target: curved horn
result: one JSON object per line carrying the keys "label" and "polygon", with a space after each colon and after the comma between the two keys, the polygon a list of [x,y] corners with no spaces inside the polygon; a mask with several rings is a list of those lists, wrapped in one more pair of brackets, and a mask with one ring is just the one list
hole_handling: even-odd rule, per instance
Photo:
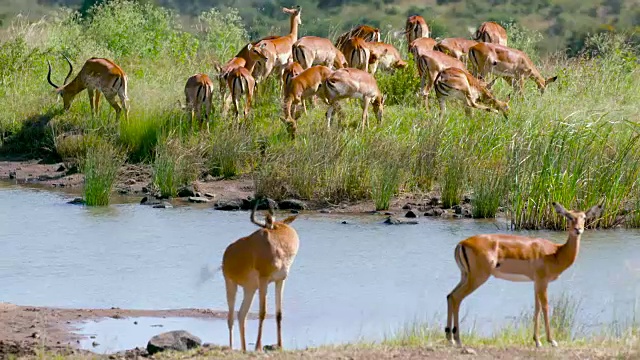
{"label": "curved horn", "polygon": [[51,77],[52,68],[49,60],[47,60],[48,66],[48,70],[47,79],[48,83],[54,87],[54,88],[58,89],[59,87],[55,84],[52,82]]}
{"label": "curved horn", "polygon": [[70,68],[68,73],[64,81],[64,85],[66,85],[73,71],[73,67],[71,62],[67,56],[63,54],[63,56],[67,62]]}
{"label": "curved horn", "polygon": [[266,222],[262,221],[262,222],[256,219],[255,215],[260,199],[256,198],[254,199],[255,203],[253,209],[252,209],[250,218],[251,222],[260,227],[265,228],[267,227]]}

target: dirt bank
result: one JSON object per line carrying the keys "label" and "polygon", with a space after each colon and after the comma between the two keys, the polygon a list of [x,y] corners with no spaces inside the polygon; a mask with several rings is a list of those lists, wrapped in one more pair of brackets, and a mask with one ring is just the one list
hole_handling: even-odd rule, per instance
{"label": "dirt bank", "polygon": [[[71,194],[80,195],[85,177],[74,169],[67,169],[63,163],[48,163],[42,160],[5,157],[0,157],[0,180],[5,180],[18,184],[60,189]],[[212,207],[218,203],[240,201],[253,196],[255,190],[254,183],[250,176],[244,176],[234,179],[219,179],[208,177],[195,182],[191,187],[195,193],[203,195],[209,202]],[[143,197],[152,195],[152,170],[149,165],[127,164],[120,169],[114,188],[114,193],[126,201],[140,201]],[[411,208],[419,217],[438,203],[433,203],[434,194],[403,194],[392,199],[388,212],[397,215],[404,215]],[[304,201],[306,210],[336,213],[370,213],[376,209],[373,202],[369,200],[364,201],[332,203],[325,201]],[[462,216],[470,216],[470,204],[464,204],[458,215]],[[444,212],[436,211],[435,216],[446,215],[454,216],[455,210],[449,210]],[[187,197],[174,200],[186,205]]]}

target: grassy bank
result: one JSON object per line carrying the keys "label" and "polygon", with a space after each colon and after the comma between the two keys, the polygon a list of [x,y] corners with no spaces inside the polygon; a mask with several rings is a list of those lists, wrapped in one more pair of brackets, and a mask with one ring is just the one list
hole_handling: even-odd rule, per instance
{"label": "grassy bank", "polygon": [[[505,208],[515,228],[561,228],[564,221],[554,214],[549,202],[558,201],[569,207],[585,208],[599,201],[605,205],[605,213],[596,226],[613,227],[625,215],[627,226],[640,226],[640,184],[640,153],[638,116],[640,99],[640,77],[636,49],[627,46],[621,34],[591,38],[588,57],[569,59],[560,56],[538,61],[544,75],[559,74],[559,78],[542,96],[528,83],[524,96],[512,99],[509,119],[475,110],[468,119],[460,104],[450,103],[444,121],[438,120],[437,105],[432,101],[430,109],[425,111],[416,95],[419,81],[414,65],[393,74],[376,74],[381,90],[388,95],[383,122],[362,133],[356,128],[361,108],[355,103],[346,106],[346,116],[337,127],[327,130],[322,104],[300,119],[298,139],[291,141],[279,120],[281,97],[273,78],[261,86],[251,115],[244,128],[233,130],[230,118],[222,117],[216,100],[210,135],[194,131],[178,105],[186,79],[195,72],[213,73],[213,63],[226,61],[249,40],[236,15],[222,15],[213,10],[202,15],[196,28],[183,29],[173,14],[162,8],[115,0],[92,10],[90,18],[82,19],[72,12],[59,12],[36,23],[16,23],[1,36],[0,59],[0,152],[58,156],[70,162],[81,161],[96,138],[109,142],[126,156],[127,161],[153,163],[155,184],[165,195],[173,194],[177,185],[208,174],[230,178],[242,174],[253,174],[258,192],[274,198],[293,197],[334,202],[372,199],[379,210],[387,207],[391,197],[400,193],[440,193],[446,206],[460,203],[463,194],[471,193],[475,217],[494,217],[500,206]],[[116,124],[114,113],[103,100],[98,117],[91,118],[86,94],[79,94],[68,113],[61,113],[62,104],[46,81],[46,59],[52,60],[54,82],[61,82],[68,69],[60,53],[69,54],[77,72],[89,56],[108,56],[122,66],[129,76],[130,119]],[[519,28],[509,28],[511,45],[525,50],[538,60],[532,49],[540,36]],[[512,88],[501,80],[494,87],[499,98],[506,98]],[[404,55],[406,44],[396,43]]]}

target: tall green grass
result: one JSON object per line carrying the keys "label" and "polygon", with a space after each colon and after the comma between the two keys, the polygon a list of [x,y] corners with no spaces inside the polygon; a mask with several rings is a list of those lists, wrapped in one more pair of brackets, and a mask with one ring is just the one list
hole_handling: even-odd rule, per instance
{"label": "tall green grass", "polygon": [[[183,88],[187,78],[198,71],[214,76],[214,63],[224,63],[247,42],[247,31],[241,27],[237,13],[222,14],[214,9],[201,15],[193,27],[185,28],[172,11],[144,3],[122,0],[112,0],[92,9],[86,19],[66,9],[35,23],[17,21],[0,35],[0,151],[83,159],[88,150],[62,134],[76,134],[106,141],[125,151],[127,161],[152,164],[157,185],[166,196],[205,172],[223,178],[252,175],[259,193],[275,198],[292,197],[332,202],[371,200],[381,209],[389,207],[393,197],[404,192],[439,193],[448,207],[458,204],[464,195],[471,195],[474,217],[492,217],[503,206],[514,228],[561,228],[565,224],[553,211],[549,203],[557,201],[568,207],[585,209],[596,203],[604,204],[604,214],[593,226],[610,227],[625,216],[627,226],[640,226],[640,215],[634,210],[640,202],[640,149],[637,105],[640,101],[640,76],[637,51],[619,34],[598,35],[588,41],[584,56],[570,60],[563,56],[541,59],[533,52],[541,38],[537,33],[515,26],[508,26],[511,44],[529,53],[544,76],[559,75],[542,96],[529,81],[522,97],[512,97],[510,118],[473,110],[468,117],[460,103],[449,102],[446,116],[440,121],[434,96],[427,111],[416,94],[419,81],[413,61],[407,58],[405,41],[388,37],[410,63],[406,69],[375,74],[380,88],[387,96],[383,122],[379,125],[371,112],[371,127],[362,133],[358,128],[361,109],[358,101],[345,102],[331,129],[327,129],[325,117],[326,106],[320,102],[298,120],[298,136],[292,142],[281,122],[282,98],[275,78],[260,84],[250,115],[237,130],[230,116],[221,116],[218,87],[214,87],[214,108],[210,133],[196,131],[187,123],[188,116],[178,108],[178,101],[184,102]],[[98,117],[90,116],[86,95],[80,93],[68,112],[61,113],[61,102],[46,81],[46,60],[52,61],[54,82],[61,82],[68,70],[60,53],[69,55],[77,72],[88,57],[105,55],[120,64],[129,76],[130,118],[116,123],[113,110],[103,100]],[[497,97],[504,100],[513,90],[505,81],[497,81],[493,89]]]}
{"label": "tall green grass", "polygon": [[84,196],[85,204],[89,206],[105,206],[109,204],[112,192],[112,188],[119,170],[123,162],[123,157],[120,151],[109,142],[101,141],[97,141],[97,143],[87,148],[86,155],[82,164],[81,169],[84,174]]}

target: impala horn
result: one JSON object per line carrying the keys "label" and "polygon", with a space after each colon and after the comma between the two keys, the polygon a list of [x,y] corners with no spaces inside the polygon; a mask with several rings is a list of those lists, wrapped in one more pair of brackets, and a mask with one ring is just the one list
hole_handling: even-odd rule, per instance
{"label": "impala horn", "polygon": [[268,227],[267,226],[266,222],[262,221],[256,219],[255,214],[255,213],[262,198],[255,197],[254,202],[254,206],[251,212],[251,216],[250,217],[251,222],[260,227],[264,228]]}
{"label": "impala horn", "polygon": [[49,60],[47,60],[48,66],[48,70],[47,79],[48,83],[56,89],[60,88],[56,85],[56,84],[52,82],[51,77],[52,68]]}
{"label": "impala horn", "polygon": [[68,64],[70,69],[64,81],[64,85],[66,85],[73,71],[73,67],[71,62],[67,56],[63,54],[63,56]]}

